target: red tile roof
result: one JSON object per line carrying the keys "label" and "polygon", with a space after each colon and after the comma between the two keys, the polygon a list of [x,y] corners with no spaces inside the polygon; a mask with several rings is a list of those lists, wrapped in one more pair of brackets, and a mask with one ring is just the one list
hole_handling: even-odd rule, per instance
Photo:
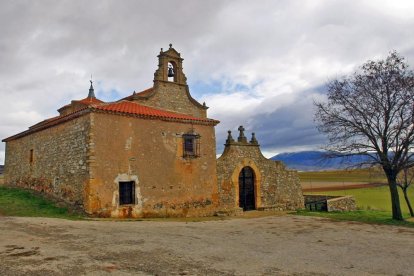
{"label": "red tile roof", "polygon": [[53,126],[58,125],[62,123],[84,115],[88,113],[90,108],[86,107],[73,112],[66,115],[53,117],[45,120],[39,123],[32,126],[27,130],[17,134],[9,137],[2,140],[2,142],[6,142],[17,139],[38,131],[49,128]]}
{"label": "red tile roof", "polygon": [[141,105],[137,103],[128,101],[119,101],[121,102],[105,103],[98,103],[95,105],[89,105],[89,107],[85,107],[67,115],[52,117],[54,118],[47,119],[39,123],[32,126],[27,130],[2,140],[4,143],[27,135],[62,123],[84,115],[92,111],[119,114],[133,115],[133,116],[150,119],[157,119],[169,121],[177,121],[185,123],[195,123],[211,125],[215,125],[219,123],[219,121],[206,118],[197,118],[189,115],[181,114],[163,110],[161,110]]}
{"label": "red tile roof", "polygon": [[29,127],[29,129],[37,128],[38,127],[49,122],[57,119],[62,116],[54,116],[56,117],[49,118],[42,121],[36,124]]}
{"label": "red tile roof", "polygon": [[135,95],[142,96],[142,97],[150,95],[153,91],[153,87],[152,87],[150,88],[149,88],[140,92],[136,93],[135,94]]}
{"label": "red tile roof", "polygon": [[152,118],[156,119],[157,118],[162,119],[179,120],[201,122],[217,124],[219,121],[211,119],[205,118],[199,118],[193,117],[189,115],[181,114],[163,110],[160,110],[153,108],[141,105],[135,102],[125,101],[121,101],[119,102],[97,105],[93,109],[112,112],[116,113],[120,113],[133,115],[137,115],[141,117]]}
{"label": "red tile roof", "polygon": [[104,102],[94,97],[88,97],[86,98],[85,98],[81,100],[75,100],[75,102],[78,102],[86,104],[99,104]]}
{"label": "red tile roof", "polygon": [[134,99],[134,97],[148,97],[152,95],[154,91],[153,87],[146,89],[140,92],[135,92],[131,95],[121,99],[121,100],[118,101]]}
{"label": "red tile roof", "polygon": [[72,100],[72,102],[58,109],[58,112],[60,112],[66,109],[67,108],[71,107],[73,104],[74,103],[81,103],[89,106],[90,105],[94,105],[104,103],[104,102],[94,97],[86,97],[86,98],[79,100]]}

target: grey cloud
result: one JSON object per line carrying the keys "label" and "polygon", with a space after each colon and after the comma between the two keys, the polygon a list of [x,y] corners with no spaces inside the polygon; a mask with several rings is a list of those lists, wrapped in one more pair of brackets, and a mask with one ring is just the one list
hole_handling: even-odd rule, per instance
{"label": "grey cloud", "polygon": [[261,112],[261,105],[255,109],[255,115],[247,117],[242,114],[238,118],[233,118],[229,121],[237,124],[232,126],[226,125],[217,127],[217,138],[220,142],[218,146],[219,151],[222,151],[226,135],[228,129],[233,131],[233,137],[236,138],[238,134],[237,128],[239,124],[244,126],[249,139],[252,132],[255,132],[256,137],[259,141],[262,150],[268,152],[279,152],[297,149],[316,149],[326,143],[326,137],[318,132],[313,121],[314,109],[313,104],[314,100],[321,100],[321,94],[324,88],[323,86],[300,92],[295,94],[281,95],[272,99],[268,99],[266,104],[271,104],[280,98],[285,97],[291,98],[292,105],[282,106],[269,113],[265,113]]}
{"label": "grey cloud", "polygon": [[[311,147],[322,141],[313,131],[313,126],[302,110],[311,110],[311,104],[297,96],[295,102],[287,101],[285,107],[277,106],[277,99],[288,92],[294,94],[320,85],[332,76],[351,72],[353,68],[368,59],[386,55],[390,50],[395,49],[405,56],[410,63],[414,63],[414,40],[411,33],[414,28],[414,17],[413,6],[410,2],[380,1],[256,1],[107,1],[6,1],[0,1],[0,111],[0,137],[4,138],[24,129],[38,120],[56,115],[56,109],[74,99],[81,99],[87,94],[89,75],[94,74],[97,94],[104,100],[112,100],[114,92],[121,96],[150,87],[157,64],[156,54],[171,41],[184,58],[184,69],[190,83],[223,83],[227,89],[222,93],[232,94],[239,84],[248,87],[243,92],[248,100],[254,97],[264,103],[255,103],[256,115],[248,114],[226,113],[225,108],[210,105],[210,113],[214,118],[217,114],[222,122],[217,129],[218,145],[224,143],[227,128],[235,129],[240,123],[253,125],[265,149],[279,149],[294,146],[294,132],[309,137],[295,141],[299,145]],[[196,87],[190,88],[197,99],[206,99],[209,106],[208,92],[198,93]],[[4,151],[4,144],[0,144],[0,151]],[[0,164],[5,157],[0,153]]]}

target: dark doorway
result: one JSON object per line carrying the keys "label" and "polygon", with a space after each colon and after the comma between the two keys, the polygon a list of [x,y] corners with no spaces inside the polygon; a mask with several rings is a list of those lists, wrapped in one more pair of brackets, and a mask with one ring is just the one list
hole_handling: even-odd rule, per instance
{"label": "dark doorway", "polygon": [[127,182],[119,182],[119,204],[121,205],[132,204],[136,203],[134,202],[135,194],[135,183],[134,181],[131,181]]}
{"label": "dark doorway", "polygon": [[255,209],[255,201],[254,180],[254,174],[253,170],[249,167],[244,167],[241,171],[239,175],[239,207],[243,208],[244,211],[253,210]]}

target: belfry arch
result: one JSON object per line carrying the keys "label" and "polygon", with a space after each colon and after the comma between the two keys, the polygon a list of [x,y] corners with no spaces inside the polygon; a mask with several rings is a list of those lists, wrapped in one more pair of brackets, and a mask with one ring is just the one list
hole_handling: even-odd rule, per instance
{"label": "belfry arch", "polygon": [[177,70],[177,63],[172,60],[171,59],[168,63],[167,68],[167,73],[168,81],[173,82],[177,82],[177,75],[178,77]]}

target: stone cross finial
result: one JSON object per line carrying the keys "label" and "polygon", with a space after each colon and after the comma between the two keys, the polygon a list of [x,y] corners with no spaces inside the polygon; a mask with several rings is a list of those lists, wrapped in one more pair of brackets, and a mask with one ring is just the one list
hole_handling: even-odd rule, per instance
{"label": "stone cross finial", "polygon": [[250,143],[253,144],[258,144],[258,142],[255,136],[255,134],[253,131],[252,136]]}
{"label": "stone cross finial", "polygon": [[238,142],[243,142],[247,143],[247,139],[244,134],[244,130],[245,130],[243,126],[239,126],[238,131],[239,129],[239,133]]}
{"label": "stone cross finial", "polygon": [[228,136],[226,142],[226,144],[230,144],[230,143],[234,142],[234,140],[231,134],[231,133],[230,129],[228,132]]}

